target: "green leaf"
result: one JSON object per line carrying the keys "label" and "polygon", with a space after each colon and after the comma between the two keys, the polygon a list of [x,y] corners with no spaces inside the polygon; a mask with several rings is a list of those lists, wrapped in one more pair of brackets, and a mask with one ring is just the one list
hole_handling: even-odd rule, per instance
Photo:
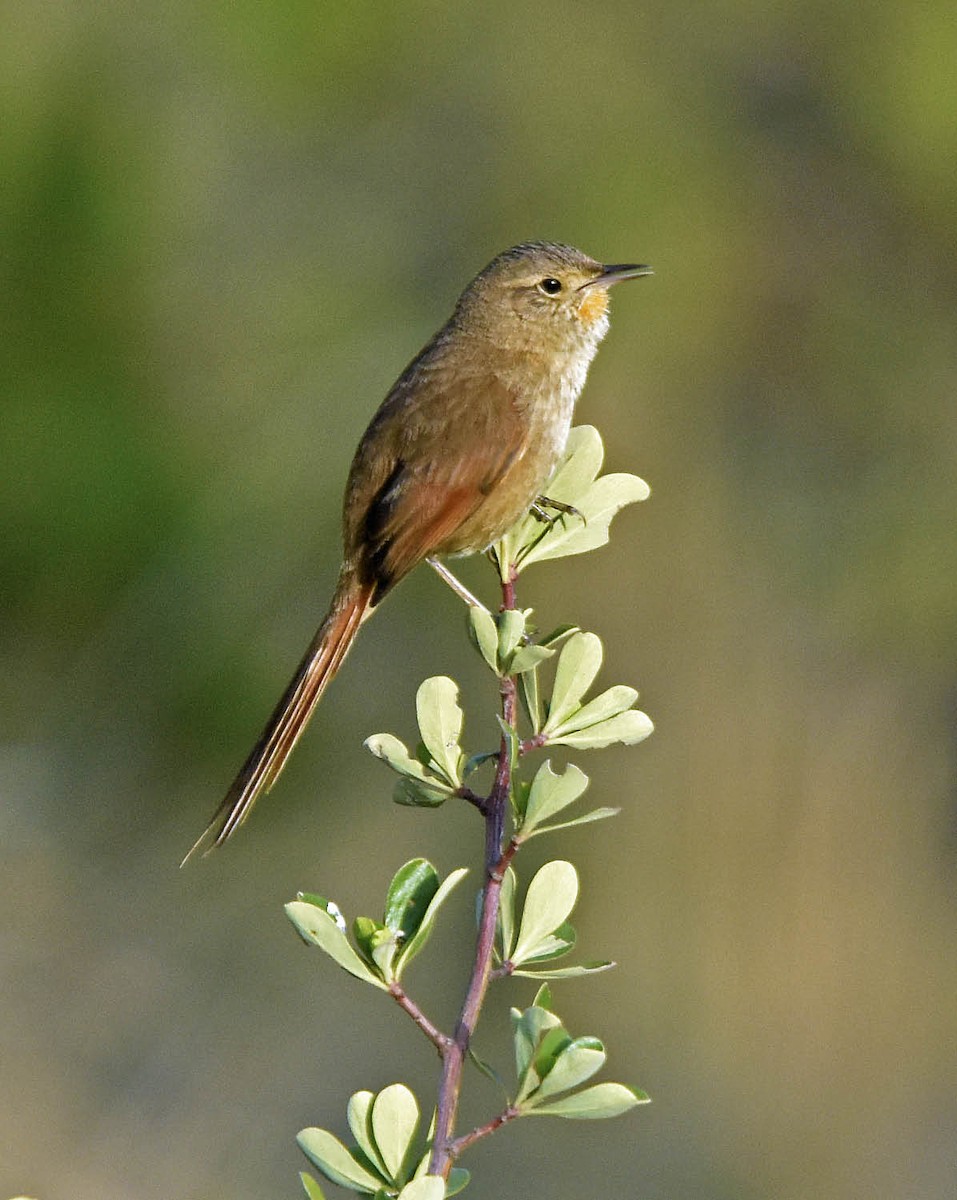
{"label": "green leaf", "polygon": [[[450,1197],[454,1196],[463,1190],[467,1185],[470,1179],[470,1174],[468,1170],[458,1167],[452,1167],[445,1185],[445,1196]],[[431,1158],[431,1148],[428,1148],[415,1173],[414,1179],[417,1180],[425,1178],[429,1178],[427,1169]],[[433,1131],[430,1127],[430,1139]],[[405,1190],[400,1195],[405,1196]]]}
{"label": "green leaf", "polygon": [[431,899],[414,933],[399,953],[395,967],[395,976],[398,980],[406,968],[425,946],[432,932],[439,909],[453,889],[468,873],[466,868],[458,868],[450,873],[437,889]]}
{"label": "green leaf", "polygon": [[[454,793],[454,789],[442,778],[430,770],[410,754],[403,742],[392,734],[384,733],[370,736],[363,744],[374,755],[384,761],[394,771],[404,778],[400,781],[408,790],[410,799],[401,800],[396,793],[394,797],[398,803],[438,805]],[[421,794],[421,799],[411,798]]]}
{"label": "green leaf", "polygon": [[650,1098],[645,1093],[618,1083],[601,1083],[560,1099],[525,1110],[526,1115],[545,1115],[578,1119],[603,1119],[618,1116],[641,1104],[650,1102]]}
{"label": "green leaf", "polygon": [[[547,497],[577,506],[577,499],[587,488],[599,470],[603,456],[600,437],[592,427],[584,426],[570,430],[564,455],[542,491]],[[557,527],[562,522],[556,521],[550,530],[536,517],[530,513],[522,517],[493,548],[502,578],[506,580],[509,565],[519,566],[527,561],[532,547],[561,532]]]}
{"label": "green leaf", "polygon": [[382,929],[375,934],[372,941],[372,956],[374,964],[378,969],[387,983],[391,983],[394,978],[393,962],[400,944],[398,936],[395,932],[387,929]]}
{"label": "green leaf", "polygon": [[509,791],[509,798],[513,824],[517,832],[523,826],[526,808],[531,786],[529,782],[513,776],[513,784]]}
{"label": "green leaf", "polygon": [[533,562],[584,552],[607,542],[610,522],[622,506],[647,498],[650,493],[648,486],[635,475],[613,474],[596,479],[603,457],[603,448],[598,431],[588,425],[571,429],[564,455],[542,493],[550,498],[573,506],[581,516],[570,514],[545,525],[531,513],[520,519],[493,549],[502,579],[506,578],[510,564],[522,569]]}
{"label": "green leaf", "polygon": [[585,494],[601,467],[604,456],[603,442],[598,431],[594,426],[585,425],[573,428],[569,434],[564,455],[545,488],[544,494],[554,499],[573,504]]}
{"label": "green leaf", "polygon": [[612,961],[600,961],[591,963],[552,969],[540,970],[522,968],[513,970],[512,974],[517,977],[548,980],[575,978],[597,973],[610,969],[617,964]]}
{"label": "green leaf", "polygon": [[412,756],[403,742],[393,734],[382,733],[372,735],[365,740],[364,745],[372,754],[386,762],[394,770],[401,774],[420,779],[427,779],[427,772],[420,762]]}
{"label": "green leaf", "polygon": [[510,662],[525,633],[526,615],[522,610],[507,609],[500,613],[497,620],[498,634],[498,661],[501,672],[510,670]]}
{"label": "green leaf", "polygon": [[354,1093],[350,1098],[347,1108],[347,1118],[350,1129],[359,1147],[377,1170],[381,1172],[384,1178],[388,1178],[388,1173],[372,1135],[371,1122],[371,1111],[375,1096],[371,1091],[364,1090]]}
{"label": "green leaf", "polygon": [[402,806],[435,808],[444,804],[454,793],[448,786],[437,781],[427,783],[408,777],[397,780],[394,786],[392,796],[393,802]]}
{"label": "green leaf", "polygon": [[385,990],[386,985],[362,960],[348,941],[345,934],[330,914],[322,909],[303,901],[294,901],[285,905],[285,911],[303,938],[308,942],[318,946],[346,971],[363,981]]}
{"label": "green leaf", "polygon": [[558,626],[548,634],[538,639],[538,644],[552,648],[556,647],[559,643],[575,633],[580,632],[580,628],[573,624],[566,623]]}
{"label": "green leaf", "polygon": [[538,734],[541,728],[542,720],[541,701],[538,674],[537,670],[533,669],[522,673],[518,677],[518,685],[520,698],[532,729],[533,733]]}
{"label": "green leaf", "polygon": [[557,666],[548,716],[542,731],[546,734],[559,727],[579,708],[582,697],[592,684],[601,666],[603,654],[601,642],[595,634],[580,632],[569,638],[561,652]]}
{"label": "green leaf", "polygon": [[359,916],[353,922],[352,933],[359,951],[362,957],[371,963],[375,944],[376,934],[384,931],[385,927],[371,917]]}
{"label": "green leaf", "polygon": [[564,745],[579,749],[589,749],[602,748],[615,743],[635,744],[644,740],[653,732],[654,726],[650,718],[641,710],[630,710],[588,728],[554,737],[548,736],[549,745]]}
{"label": "green leaf", "polygon": [[446,1194],[446,1185],[441,1176],[425,1175],[415,1179],[402,1188],[395,1200],[443,1200]]}
{"label": "green leaf", "polygon": [[538,1086],[551,1071],[563,1050],[572,1043],[571,1037],[562,1026],[547,1031],[542,1038],[533,1060],[533,1074],[537,1076],[536,1091]]}
{"label": "green leaf", "polygon": [[588,778],[575,765],[569,765],[561,776],[552,770],[550,761],[546,761],[539,769],[533,779],[520,831],[522,837],[528,837],[538,825],[559,813],[582,795],[588,784]]}
{"label": "green leaf", "polygon": [[537,965],[564,955],[574,948],[577,938],[576,932],[569,922],[565,922],[555,931],[542,937],[535,947],[534,951],[521,959],[521,966]]}
{"label": "green leaf", "polygon": [[305,1172],[300,1172],[300,1179],[309,1200],[325,1200],[324,1194],[318,1183],[312,1176]]}
{"label": "green leaf", "polygon": [[463,714],[458,702],[458,686],[447,676],[437,676],[425,680],[418,689],[416,697],[417,719],[421,735],[438,772],[452,788],[460,787],[463,756],[459,743],[463,724]]}
{"label": "green leaf", "polygon": [[531,1067],[533,1057],[543,1036],[548,1030],[562,1027],[559,1018],[545,1008],[536,1004],[522,1012],[515,1009],[511,1009],[511,1017],[516,1066],[516,1074],[520,1084],[523,1084]]}
{"label": "green leaf", "polygon": [[399,934],[402,941],[406,941],[418,928],[425,913],[439,886],[438,873],[432,864],[423,858],[416,858],[404,864],[394,876],[389,886],[384,914],[385,926]]}
{"label": "green leaf", "polygon": [[411,1171],[413,1143],[419,1124],[419,1108],[413,1093],[402,1084],[396,1083],[385,1088],[376,1095],[372,1103],[370,1120],[372,1136],[389,1178],[401,1186]]}
{"label": "green leaf", "polygon": [[573,1040],[563,1048],[532,1098],[533,1103],[579,1086],[593,1076],[604,1064],[607,1058],[604,1048],[598,1038],[582,1037]]}
{"label": "green leaf", "polygon": [[374,972],[380,973],[387,983],[392,979],[391,965],[399,942],[397,933],[369,917],[357,917],[353,923],[353,934],[360,954],[372,967]]}
{"label": "green leaf", "polygon": [[527,834],[523,831],[521,837],[523,841],[544,833],[549,833],[590,823],[618,815],[622,809],[610,807],[601,807],[590,811],[577,818],[553,824],[548,824],[537,827],[533,832]]}
{"label": "green leaf", "polygon": [[578,876],[573,864],[562,860],[545,863],[532,880],[527,891],[518,937],[513,954],[513,961],[517,964],[537,954],[539,945],[546,936],[551,934],[565,922],[574,907],[578,894]]}
{"label": "green leaf", "polygon": [[472,773],[487,762],[498,759],[498,750],[478,752],[468,758],[463,769],[463,779],[468,779]]}
{"label": "green leaf", "polygon": [[450,1170],[445,1193],[446,1197],[452,1197],[456,1195],[466,1187],[470,1180],[470,1172],[466,1169],[458,1167],[454,1167]]}
{"label": "green leaf", "polygon": [[347,923],[341,911],[335,902],[316,894],[299,891],[296,896],[296,900],[314,905],[322,909],[332,918],[343,933],[347,932]]}
{"label": "green leaf", "polygon": [[508,665],[509,674],[520,675],[533,670],[546,660],[555,654],[554,650],[535,644],[529,644],[519,649],[512,657]]}
{"label": "green leaf", "polygon": [[469,637],[483,659],[493,672],[498,673],[498,631],[494,617],[486,609],[470,606],[468,610],[467,619]]}
{"label": "green leaf", "polygon": [[584,495],[575,504],[583,519],[576,522],[566,521],[528,553],[522,561],[522,568],[534,563],[587,552],[605,545],[609,541],[609,524],[620,509],[630,504],[648,499],[650,489],[645,481],[634,475],[625,473],[613,473],[596,480]]}
{"label": "green leaf", "polygon": [[548,1011],[552,1011],[552,998],[551,989],[544,983],[538,990],[532,1004]]}
{"label": "green leaf", "polygon": [[510,765],[514,768],[519,756],[519,750],[520,744],[517,731],[513,728],[499,716],[497,714],[496,719],[504,739],[509,748],[510,758]]}
{"label": "green leaf", "polygon": [[300,1147],[318,1169],[332,1182],[361,1193],[372,1194],[379,1190],[382,1180],[358,1164],[342,1142],[327,1130],[313,1127],[302,1130],[296,1139]]}
{"label": "green leaf", "polygon": [[502,959],[504,961],[510,960],[515,936],[515,907],[516,877],[513,868],[509,865],[504,874],[502,880],[498,917],[498,926]]}
{"label": "green leaf", "polygon": [[550,739],[569,731],[583,729],[609,719],[631,708],[638,698],[637,689],[624,685],[617,685],[608,689],[578,709],[562,724],[551,725],[549,732]]}

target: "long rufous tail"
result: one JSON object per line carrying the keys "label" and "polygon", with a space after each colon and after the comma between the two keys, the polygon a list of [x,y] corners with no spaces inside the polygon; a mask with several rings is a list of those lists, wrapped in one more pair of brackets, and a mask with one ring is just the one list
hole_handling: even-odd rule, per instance
{"label": "long rufous tail", "polygon": [[207,842],[209,850],[224,843],[246,819],[257,799],[273,786],[328,685],[337,673],[361,625],[373,610],[374,585],[362,585],[350,574],[341,578],[328,613],[260,737],[206,829],[184,858],[183,864]]}

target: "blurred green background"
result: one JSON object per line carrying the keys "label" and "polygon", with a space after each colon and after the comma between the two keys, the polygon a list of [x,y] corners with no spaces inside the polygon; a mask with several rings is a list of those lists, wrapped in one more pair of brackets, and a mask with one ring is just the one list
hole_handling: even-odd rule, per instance
{"label": "blurred green background", "polygon": [[[618,821],[541,848],[579,861],[585,886],[577,922],[585,956],[615,955],[617,972],[560,988],[556,1003],[573,1030],[606,1038],[614,1077],[646,1087],[656,1103],[617,1123],[520,1123],[474,1150],[471,1197],[616,1195],[661,1198],[948,1197],[957,1192],[957,973],[954,882],[957,673],[957,82],[953,2],[634,4],[267,3],[78,5],[6,5],[0,47],[0,361],[2,365],[2,987],[0,991],[0,1193],[93,1200],[298,1196],[296,1130],[311,1123],[343,1130],[347,1094],[405,1078],[428,1103],[438,1066],[405,1017],[300,946],[280,907],[299,888],[324,891],[354,912],[376,912],[391,871],[416,852],[449,869],[478,863],[481,833],[466,806],[430,815],[390,805],[390,780],[360,743],[380,728],[411,736],[414,687],[426,674],[450,673],[467,689],[473,747],[495,739],[489,683],[465,640],[460,605],[427,570],[407,581],[367,630],[282,782],[229,850],[180,872],[176,867],[238,767],[319,620],[336,574],[340,494],[354,444],[391,381],[448,312],[462,285],[499,249],[534,236],[568,241],[603,259],[652,262],[656,277],[616,290],[612,326],[578,412],[605,435],[609,468],[643,474],[654,496],[617,519],[611,548],[530,573],[522,595],[547,625],[570,619],[603,635],[607,683],[634,682],[659,729],[642,748],[579,756],[595,802],[624,805]],[[466,963],[453,927],[469,920],[465,889],[410,985],[437,1020],[452,1018]],[[474,1078],[463,1120],[487,1116],[498,1097]],[[480,1050],[504,1055],[494,1017],[481,1029]],[[513,981],[492,1002],[528,1003],[532,987]],[[493,575],[479,562],[462,573],[491,598]]]}

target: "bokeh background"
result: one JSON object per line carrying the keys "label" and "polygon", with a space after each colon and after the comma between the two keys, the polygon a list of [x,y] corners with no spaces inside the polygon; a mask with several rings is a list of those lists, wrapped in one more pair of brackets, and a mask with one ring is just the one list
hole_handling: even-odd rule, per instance
{"label": "bokeh background", "polygon": [[[414,687],[426,674],[451,673],[466,690],[473,747],[494,741],[493,693],[464,637],[460,605],[427,570],[405,583],[367,630],[282,782],[228,852],[177,870],[313,633],[336,575],[340,494],[354,443],[391,380],[448,312],[463,283],[503,246],[535,236],[569,241],[606,260],[651,261],[657,275],[616,291],[612,327],[578,412],[605,434],[609,467],[646,476],[654,496],[617,519],[611,548],[530,573],[522,595],[546,623],[574,620],[606,640],[605,682],[635,682],[659,729],[641,748],[579,756],[596,803],[621,803],[619,820],[527,852],[576,858],[585,884],[577,922],[585,956],[616,956],[617,972],[560,987],[556,1003],[572,1029],[607,1039],[612,1076],[646,1087],[656,1103],[617,1123],[520,1123],[474,1150],[472,1196],[691,1196],[717,1200],[953,1196],[957,1190],[955,840],[957,676],[957,169],[957,25],[950,0],[754,3],[375,3],[81,4],[58,1],[4,7],[0,43],[0,353],[2,388],[0,1194],[99,1200],[298,1196],[296,1130],[311,1123],[343,1130],[347,1094],[405,1078],[428,1104],[438,1065],[402,1014],[304,949],[280,909],[299,887],[334,895],[350,912],[376,912],[391,871],[418,852],[443,870],[479,861],[481,833],[466,806],[432,815],[391,806],[389,779],[360,743],[381,728],[411,736]],[[450,1021],[461,985],[470,899],[462,892],[411,985],[437,1020]],[[463,1119],[490,1114],[498,1097],[474,1077]],[[488,1017],[478,1047],[506,1062],[498,1016]],[[532,987],[511,981],[492,1002],[527,1004]],[[479,562],[462,573],[491,598],[492,574]]]}

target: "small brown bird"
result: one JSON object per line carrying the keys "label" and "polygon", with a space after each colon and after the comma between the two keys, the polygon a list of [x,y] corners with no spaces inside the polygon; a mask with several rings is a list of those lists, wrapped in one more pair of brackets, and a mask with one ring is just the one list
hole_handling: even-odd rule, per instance
{"label": "small brown bird", "polygon": [[649,267],[635,264],[603,265],[570,246],[532,241],[501,253],[464,289],[450,318],[399,377],[369,425],[355,454],[345,490],[343,518],[343,560],[330,609],[262,734],[192,853],[212,836],[212,846],[222,845],[244,822],[257,798],[272,787],[328,684],[339,669],[359,629],[394,585],[426,558],[486,551],[534,504],[564,450],[574,408],[596,350],[608,327],[608,289],[616,282],[652,273]]}

